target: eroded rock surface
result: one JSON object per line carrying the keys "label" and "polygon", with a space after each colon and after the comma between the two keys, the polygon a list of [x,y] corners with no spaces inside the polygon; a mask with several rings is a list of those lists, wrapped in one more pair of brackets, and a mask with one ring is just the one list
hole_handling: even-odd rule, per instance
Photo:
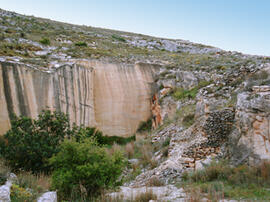
{"label": "eroded rock surface", "polygon": [[57,202],[57,193],[55,192],[47,192],[43,194],[42,193],[42,197],[41,195],[37,200],[37,202]]}
{"label": "eroded rock surface", "polygon": [[95,126],[108,135],[128,136],[134,134],[140,123],[147,120],[151,115],[151,100],[154,90],[154,78],[155,66],[146,64],[140,64],[130,65],[124,64],[106,63],[98,61],[77,61],[78,64],[64,65],[53,71],[41,71],[24,65],[5,62],[1,62],[0,69],[0,133],[2,134],[9,129],[12,113],[28,116],[35,118],[44,109],[59,110],[65,113],[69,114],[70,120],[78,125]]}
{"label": "eroded rock surface", "polygon": [[232,135],[231,140],[233,147],[233,156],[236,164],[247,162],[252,165],[256,165],[262,160],[270,160],[270,91],[269,86],[254,86],[254,92],[244,92],[238,95],[238,99],[236,109],[236,128]]}

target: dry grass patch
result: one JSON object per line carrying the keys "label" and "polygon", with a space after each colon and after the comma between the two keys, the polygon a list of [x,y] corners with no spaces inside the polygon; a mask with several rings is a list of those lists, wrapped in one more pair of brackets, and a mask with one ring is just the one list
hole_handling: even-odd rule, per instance
{"label": "dry grass patch", "polygon": [[125,152],[126,154],[129,159],[133,157],[134,155],[134,142],[131,142],[125,145]]}
{"label": "dry grass patch", "polygon": [[22,172],[17,175],[18,180],[17,184],[21,186],[21,187],[28,188],[32,189],[39,193],[41,193],[50,190],[51,181],[50,180],[50,176],[44,174],[40,174],[34,175],[32,173],[28,172]]}
{"label": "dry grass patch", "polygon": [[164,186],[164,182],[160,180],[157,176],[155,176],[151,178],[150,179],[147,184],[147,186],[151,187],[152,186],[153,186],[157,187]]}
{"label": "dry grass patch", "polygon": [[140,193],[140,194],[136,196],[134,200],[131,201],[135,202],[149,202],[151,200],[157,200],[157,195],[153,193],[154,192],[150,189],[151,190],[146,190],[146,192]]}

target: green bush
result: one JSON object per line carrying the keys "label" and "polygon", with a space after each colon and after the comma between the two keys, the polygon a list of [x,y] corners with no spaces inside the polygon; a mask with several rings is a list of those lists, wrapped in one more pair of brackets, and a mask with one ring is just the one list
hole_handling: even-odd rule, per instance
{"label": "green bush", "polygon": [[87,47],[87,46],[86,42],[83,42],[79,41],[81,42],[77,42],[76,41],[75,46],[86,47]]}
{"label": "green bush", "polygon": [[[72,131],[73,137],[75,137],[75,140],[78,142],[85,140],[87,138],[94,137],[96,141],[99,145],[112,145],[115,143],[120,144],[118,145],[123,145],[135,140],[135,135],[125,138],[124,137],[112,136],[104,136],[100,130],[99,132],[96,128],[92,127],[86,127],[82,126],[78,127],[77,126],[73,126],[73,130]],[[0,138],[0,142],[1,144],[1,140]]]}
{"label": "green bush", "polygon": [[5,164],[3,160],[3,159],[0,158],[0,186],[4,184],[5,184],[5,183],[7,179],[8,174],[10,171],[9,169]]}
{"label": "green bush", "polygon": [[47,38],[42,38],[40,41],[41,44],[46,45],[50,45],[50,40]]}
{"label": "green bush", "polygon": [[88,138],[83,142],[79,143],[75,141],[66,140],[61,146],[61,150],[58,154],[51,158],[50,162],[54,169],[52,176],[52,188],[58,190],[59,198],[64,199],[89,198],[99,193],[104,189],[116,186],[119,178],[125,165],[125,161],[122,153],[116,152],[111,155],[107,152],[104,147],[100,147],[92,138]]}
{"label": "green bush", "polygon": [[119,41],[124,42],[126,42],[126,39],[120,36],[114,34],[113,36],[112,34],[112,38]]}
{"label": "green bush", "polygon": [[185,99],[185,98],[194,99],[196,96],[198,92],[198,90],[196,87],[189,90],[186,90],[182,88],[180,88],[176,89],[176,90],[173,95],[174,98],[178,100]]}
{"label": "green bush", "polygon": [[11,129],[2,137],[0,137],[0,156],[4,157],[13,170],[17,170],[22,169],[27,171],[31,171],[36,173],[41,172],[50,172],[51,168],[48,164],[48,159],[59,152],[60,146],[64,139],[73,137],[76,142],[81,142],[93,136],[99,145],[113,145],[114,143],[125,144],[131,141],[135,140],[135,136],[127,138],[112,136],[103,136],[102,133],[95,128],[91,127],[77,126],[76,125],[70,126],[68,116],[60,112],[52,112],[48,111],[42,111],[37,120],[33,120],[30,118],[21,116],[21,117],[14,116],[13,120],[11,122]]}
{"label": "green bush", "polygon": [[146,132],[144,131],[148,132],[151,131],[152,126],[152,122],[151,118],[146,121],[144,122],[141,122],[137,130],[137,132]]}
{"label": "green bush", "polygon": [[13,170],[17,170],[22,169],[27,171],[40,172],[47,172],[50,170],[50,166],[48,164],[48,159],[58,152],[60,143],[64,140],[65,137],[69,137],[72,133],[70,129],[69,120],[65,114],[58,112],[43,111],[39,116],[37,120],[32,120],[31,118],[23,117],[24,116],[18,117],[14,116],[13,120],[11,122],[11,129],[4,135],[5,143],[1,143],[1,155],[5,158],[7,163],[11,166]]}

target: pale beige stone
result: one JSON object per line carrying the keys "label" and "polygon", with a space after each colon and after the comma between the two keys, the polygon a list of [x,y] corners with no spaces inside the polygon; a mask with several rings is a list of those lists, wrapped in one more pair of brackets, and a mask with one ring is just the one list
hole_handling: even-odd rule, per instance
{"label": "pale beige stone", "polygon": [[[4,63],[0,64],[0,134],[2,134],[10,128],[9,120],[9,116],[7,104],[12,107],[12,111],[18,115],[26,115],[35,118],[44,109],[59,110],[69,115],[71,122],[78,125],[95,126],[108,135],[126,136],[133,135],[142,121],[146,121],[151,115],[151,98],[154,93],[153,90],[154,81],[153,76],[156,68],[152,65],[137,63],[139,64],[128,64],[108,63],[95,60],[91,61],[77,61],[77,64],[62,66],[50,73],[30,68],[24,65]],[[7,103],[4,88],[2,72],[3,67],[7,76],[6,89],[11,100],[11,103]]]}

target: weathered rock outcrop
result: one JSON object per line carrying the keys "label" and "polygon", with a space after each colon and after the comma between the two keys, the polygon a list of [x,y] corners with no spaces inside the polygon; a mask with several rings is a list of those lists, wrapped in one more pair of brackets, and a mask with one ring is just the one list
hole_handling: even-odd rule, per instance
{"label": "weathered rock outcrop", "polygon": [[70,65],[64,65],[55,70],[45,72],[24,65],[4,62],[0,64],[0,135],[9,129],[12,113],[19,115],[24,115],[36,118],[42,109],[59,110],[70,115],[70,120],[78,125],[82,124],[86,126],[96,126],[106,134],[109,135],[128,136],[134,133],[138,127],[141,121],[146,121],[151,115],[151,98],[154,91],[154,73],[155,69],[153,65],[143,64],[137,64],[133,65],[108,63],[97,61],[78,61]]}
{"label": "weathered rock outcrop", "polygon": [[253,86],[253,92],[244,92],[238,95],[238,99],[236,109],[236,123],[235,121],[236,128],[231,136],[232,155],[236,165],[245,162],[254,165],[258,164],[262,160],[270,160],[270,86]]}

